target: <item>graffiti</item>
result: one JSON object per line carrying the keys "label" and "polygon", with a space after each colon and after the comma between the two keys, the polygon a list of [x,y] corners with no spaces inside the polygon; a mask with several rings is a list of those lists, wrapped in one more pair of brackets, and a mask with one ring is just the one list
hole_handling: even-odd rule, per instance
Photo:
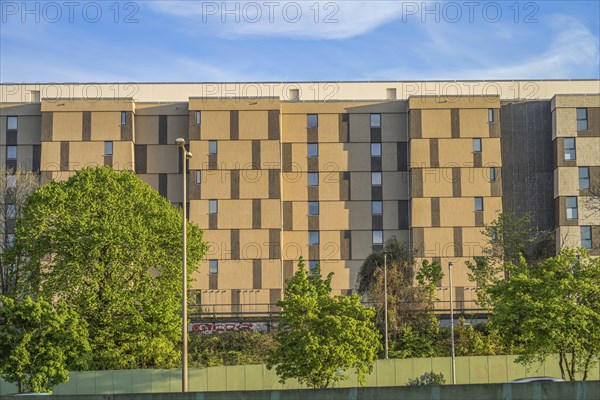
{"label": "graffiti", "polygon": [[188,332],[195,332],[207,334],[230,332],[238,332],[242,331],[249,332],[266,332],[270,330],[269,323],[255,323],[246,322],[242,323],[193,323],[188,325]]}

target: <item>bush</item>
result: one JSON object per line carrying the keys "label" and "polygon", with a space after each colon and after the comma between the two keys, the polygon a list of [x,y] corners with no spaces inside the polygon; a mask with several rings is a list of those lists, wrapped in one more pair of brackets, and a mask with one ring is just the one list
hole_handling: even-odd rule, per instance
{"label": "bush", "polygon": [[277,345],[273,334],[252,332],[229,332],[225,333],[217,333],[208,335],[200,333],[190,335],[188,344],[189,366],[202,367],[232,365],[237,365],[260,364],[266,363],[269,353],[275,349]]}
{"label": "bush", "polygon": [[434,371],[430,371],[425,373],[419,377],[414,379],[409,379],[407,386],[419,386],[436,385],[440,385],[445,383],[445,379],[443,373],[435,373]]}

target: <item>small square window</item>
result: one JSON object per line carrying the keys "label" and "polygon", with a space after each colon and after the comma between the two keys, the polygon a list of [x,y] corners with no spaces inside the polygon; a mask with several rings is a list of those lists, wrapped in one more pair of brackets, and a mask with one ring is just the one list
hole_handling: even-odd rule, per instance
{"label": "small square window", "polygon": [[320,241],[319,235],[319,231],[309,231],[309,245],[319,245]]}
{"label": "small square window", "polygon": [[105,141],[104,144],[104,155],[107,156],[112,156],[113,154],[113,142],[111,141]]}
{"label": "small square window", "polygon": [[496,171],[496,167],[491,167],[490,170],[490,180],[491,182],[495,182],[497,179]]}
{"label": "small square window", "polygon": [[125,126],[127,123],[127,112],[121,112],[121,126]]}
{"label": "small square window", "polygon": [[475,197],[474,200],[474,211],[482,211],[484,210],[483,197]]}
{"label": "small square window", "polygon": [[590,176],[589,167],[579,167],[578,171],[579,173],[579,189],[582,190],[590,189]]}
{"label": "small square window", "polygon": [[319,265],[319,261],[317,260],[309,260],[309,272],[312,273],[314,272]]}
{"label": "small square window", "polygon": [[488,110],[488,122],[494,122],[494,109],[490,108]]}
{"label": "small square window", "polygon": [[316,143],[309,143],[307,149],[308,158],[309,157],[318,157],[318,144]]}
{"label": "small square window", "polygon": [[217,214],[218,212],[218,200],[209,200],[209,214]]}
{"label": "small square window", "polygon": [[578,219],[578,212],[577,197],[566,197],[566,215],[567,219]]}
{"label": "small square window", "polygon": [[308,207],[309,215],[314,216],[319,215],[319,202],[317,201],[311,201],[308,203]]}
{"label": "small square window", "polygon": [[382,215],[383,213],[383,206],[382,201],[372,201],[372,215]]}
{"label": "small square window", "polygon": [[376,245],[380,245],[383,244],[383,231],[379,230],[376,230],[372,231],[372,244]]}
{"label": "small square window", "polygon": [[310,172],[306,175],[308,175],[308,186],[318,186],[319,184],[319,176],[317,172]]}
{"label": "small square window", "polygon": [[482,143],[481,138],[475,138],[472,140],[473,148],[473,152],[474,152],[478,153],[482,151]]}
{"label": "small square window", "polygon": [[564,160],[576,160],[576,143],[575,138],[565,138],[564,141]]}
{"label": "small square window", "polygon": [[12,146],[6,146],[6,159],[9,160],[16,160],[17,158],[17,146],[16,146],[10,145]]}
{"label": "small square window", "polygon": [[217,147],[217,141],[215,141],[211,140],[210,142],[209,140],[209,154],[212,155],[216,155],[217,153],[218,148]]}
{"label": "small square window", "polygon": [[201,113],[200,111],[196,111],[195,114],[195,125],[197,126],[201,125]]}
{"label": "small square window", "polygon": [[209,274],[218,274],[218,260],[209,260]]}
{"label": "small square window", "polygon": [[201,175],[201,170],[196,170],[195,173],[195,182],[197,185],[201,184],[202,174]]}
{"label": "small square window", "polygon": [[378,186],[382,185],[382,173],[380,172],[372,172],[371,175],[371,184],[374,186]]}
{"label": "small square window", "polygon": [[371,143],[371,156],[373,157],[377,157],[382,155],[382,144],[380,143]]}
{"label": "small square window", "polygon": [[17,184],[17,179],[16,175],[8,175],[7,177],[6,184],[7,188],[16,188]]}
{"label": "small square window", "polygon": [[307,114],[307,127],[310,128],[317,128],[318,126],[318,114]]}
{"label": "small square window", "polygon": [[591,226],[581,226],[580,228],[581,240],[581,247],[588,249],[592,249],[592,235]]}
{"label": "small square window", "polygon": [[576,109],[577,121],[577,130],[579,131],[583,131],[588,130],[588,117],[587,108],[578,108]]}
{"label": "small square window", "polygon": [[7,204],[6,213],[6,218],[9,219],[15,219],[17,215],[16,206],[15,204]]}
{"label": "small square window", "polygon": [[381,114],[370,114],[370,127],[374,128],[378,128],[381,127]]}
{"label": "small square window", "polygon": [[16,116],[7,116],[7,130],[17,130],[18,128],[18,117]]}

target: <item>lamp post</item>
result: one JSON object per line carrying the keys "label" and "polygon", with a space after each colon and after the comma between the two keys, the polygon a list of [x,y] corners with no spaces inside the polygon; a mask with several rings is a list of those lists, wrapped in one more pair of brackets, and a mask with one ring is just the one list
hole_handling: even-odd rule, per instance
{"label": "lamp post", "polygon": [[388,359],[388,312],[387,289],[387,253],[384,252],[384,317],[385,323],[384,321],[385,331],[385,359]]}
{"label": "lamp post", "polygon": [[452,271],[453,263],[449,261],[448,265],[449,273],[449,280],[450,302],[450,307],[451,329],[451,366],[452,384],[456,384],[455,373],[455,347],[454,324],[454,320],[453,297]]}
{"label": "lamp post", "polygon": [[188,392],[188,351],[187,328],[187,231],[186,227],[187,219],[187,198],[186,161],[192,157],[192,153],[187,150],[185,146],[185,140],[182,138],[177,138],[175,142],[181,149],[183,157],[183,166],[182,170],[183,178],[182,223],[182,392]]}

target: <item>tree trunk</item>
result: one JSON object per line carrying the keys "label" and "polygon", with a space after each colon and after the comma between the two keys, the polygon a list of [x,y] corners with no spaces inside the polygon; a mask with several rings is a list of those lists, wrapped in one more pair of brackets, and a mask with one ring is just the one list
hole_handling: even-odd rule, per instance
{"label": "tree trunk", "polygon": [[565,360],[565,358],[563,352],[559,352],[559,364],[561,372],[561,377],[564,381],[565,379],[565,370],[563,364]]}

